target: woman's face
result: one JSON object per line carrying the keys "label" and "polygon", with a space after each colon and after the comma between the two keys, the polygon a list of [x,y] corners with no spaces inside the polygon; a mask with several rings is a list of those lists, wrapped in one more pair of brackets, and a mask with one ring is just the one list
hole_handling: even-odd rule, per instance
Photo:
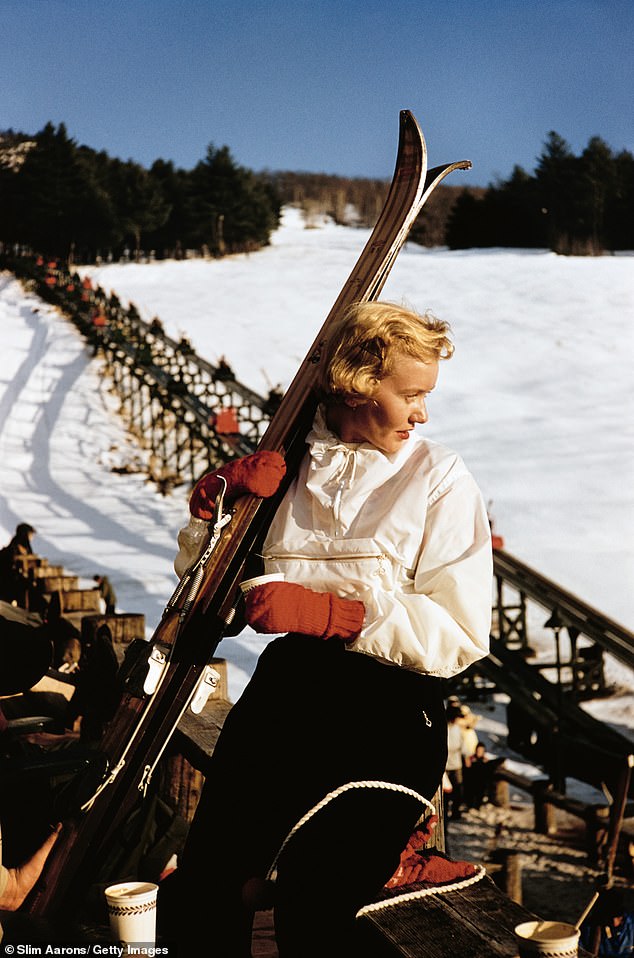
{"label": "woman's face", "polygon": [[372,399],[358,403],[353,400],[347,401],[340,414],[338,432],[344,442],[355,443],[368,442],[386,454],[396,453],[408,439],[416,423],[424,423],[428,420],[425,399],[435,386],[438,376],[438,361],[426,363],[404,354],[396,359],[395,371],[382,380]]}

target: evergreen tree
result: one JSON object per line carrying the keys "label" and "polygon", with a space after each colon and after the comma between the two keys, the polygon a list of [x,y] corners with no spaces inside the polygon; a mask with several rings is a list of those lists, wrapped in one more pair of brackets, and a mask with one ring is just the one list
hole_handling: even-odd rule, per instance
{"label": "evergreen tree", "polygon": [[170,212],[170,207],[165,198],[159,185],[143,167],[131,161],[112,160],[109,165],[109,189],[117,214],[120,229],[124,240],[130,243],[134,250],[135,259],[139,259],[141,248],[141,239],[145,234],[157,229],[166,222]]}
{"label": "evergreen tree", "polygon": [[96,224],[103,225],[109,222],[111,213],[107,197],[96,181],[89,163],[68,135],[63,123],[56,129],[50,122],[36,137],[36,146],[27,155],[13,183],[13,239],[47,253],[68,257],[76,247],[91,245]]}
{"label": "evergreen tree", "polygon": [[605,223],[606,235],[609,248],[615,250],[634,249],[634,155],[628,151],[623,151],[614,158],[614,190],[607,196],[605,211]]}
{"label": "evergreen tree", "polygon": [[572,251],[573,239],[577,218],[575,206],[577,193],[575,178],[576,160],[565,140],[554,131],[550,131],[538,161],[536,173],[539,194],[547,226],[547,237],[549,248],[557,252],[568,253]]}
{"label": "evergreen tree", "polygon": [[510,179],[502,183],[495,189],[491,189],[486,193],[484,215],[487,233],[487,245],[510,247],[542,247],[547,244],[543,210],[535,178],[531,176],[520,166],[515,166]]}
{"label": "evergreen tree", "polygon": [[487,245],[485,240],[486,224],[484,199],[465,189],[455,202],[448,219],[446,233],[446,242],[451,250],[481,247]]}
{"label": "evergreen tree", "polygon": [[489,187],[481,198],[464,193],[449,218],[447,240],[451,248],[474,246],[546,247],[560,253],[597,254],[606,249],[634,248],[634,157],[625,151],[616,158],[607,144],[599,137],[592,137],[580,157],[575,157],[564,139],[553,130],[547,137],[534,176],[516,166],[508,180]]}
{"label": "evergreen tree", "polygon": [[191,229],[191,215],[189,205],[189,175],[185,171],[176,169],[171,161],[156,160],[150,169],[150,177],[162,194],[169,208],[169,214],[163,224],[147,233],[147,243],[156,250],[159,256],[180,257],[184,249],[188,246]]}
{"label": "evergreen tree", "polygon": [[614,157],[608,145],[600,137],[592,137],[580,158],[578,174],[579,178],[579,239],[587,244],[587,252],[598,254],[605,248],[607,239],[605,217],[608,197],[615,192],[616,173]]}
{"label": "evergreen tree", "polygon": [[207,245],[216,256],[242,249],[253,249],[267,243],[271,232],[279,222],[279,206],[270,187],[261,179],[256,178],[252,172],[236,165],[227,146],[217,149],[210,144],[204,161],[198,164],[191,174],[192,238],[197,246]]}

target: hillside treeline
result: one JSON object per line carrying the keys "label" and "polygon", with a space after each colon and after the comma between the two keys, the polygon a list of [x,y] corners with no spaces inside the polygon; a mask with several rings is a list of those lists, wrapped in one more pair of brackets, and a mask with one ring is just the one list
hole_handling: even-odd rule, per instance
{"label": "hillside treeline", "polygon": [[[301,209],[307,228],[318,224],[320,218],[330,217],[339,225],[371,228],[375,224],[387,196],[389,181],[377,179],[341,177],[336,175],[286,171],[267,174],[280,199],[283,205],[292,205]],[[425,246],[433,247],[445,244],[448,219],[452,209],[462,191],[460,187],[442,184],[431,196],[410,234],[411,240]],[[484,190],[471,188],[470,193],[478,197]]]}
{"label": "hillside treeline", "polygon": [[33,138],[10,131],[0,135],[0,241],[28,247],[49,255],[86,263],[98,258],[139,258],[141,251],[159,256],[184,256],[189,248],[212,255],[257,249],[268,242],[272,231],[279,223],[280,203],[269,180],[235,164],[228,147],[208,147],[205,158],[189,171],[178,169],[170,162],[158,159],[149,170],[131,160],[123,161],[85,146],[78,146],[68,135],[63,123],[56,127],[49,123]]}
{"label": "hillside treeline", "polygon": [[[579,255],[634,248],[634,156],[626,151],[615,153],[600,137],[592,137],[581,155],[575,156],[564,139],[554,131],[547,138],[532,175],[517,165],[509,179],[483,188],[442,184],[431,196],[411,232],[410,240],[429,247],[447,245],[454,249],[494,246],[548,248],[559,253]],[[283,204],[294,204],[303,210],[307,225],[315,224],[320,216],[329,216],[342,225],[372,226],[381,210],[389,185],[387,181],[349,178],[323,174],[283,172],[268,175]]]}
{"label": "hillside treeline", "polygon": [[490,246],[547,248],[561,254],[596,255],[608,250],[634,249],[634,155],[626,150],[616,153],[599,137],[592,137],[581,154],[576,157],[564,139],[553,131],[548,135],[532,175],[517,166],[508,180],[490,187],[478,196],[471,192],[462,193],[453,207],[447,223],[446,242],[453,249]]}
{"label": "hillside treeline", "polygon": [[[149,256],[180,258],[190,254],[218,256],[262,247],[278,224],[282,205],[291,204],[301,208],[308,228],[327,215],[342,225],[373,226],[387,196],[389,181],[292,171],[255,173],[236,164],[228,147],[209,146],[205,157],[192,170],[177,169],[172,162],[158,159],[147,169],[132,160],[124,161],[75,143],[68,135],[65,126],[48,124],[34,137],[11,131],[0,133],[0,241],[76,262]],[[446,245],[454,249],[494,246],[549,248],[559,253],[588,254],[634,248],[634,156],[626,151],[615,153],[600,137],[593,137],[580,155],[575,156],[563,138],[551,131],[531,175],[516,165],[510,178],[483,189],[442,184],[431,196],[410,235],[413,242],[430,247]]]}
{"label": "hillside treeline", "polygon": [[269,181],[284,205],[291,205],[301,209],[307,228],[314,226],[324,217],[331,217],[338,225],[372,227],[379,216],[387,194],[388,182],[380,179],[354,178],[322,173],[281,171],[267,173]]}

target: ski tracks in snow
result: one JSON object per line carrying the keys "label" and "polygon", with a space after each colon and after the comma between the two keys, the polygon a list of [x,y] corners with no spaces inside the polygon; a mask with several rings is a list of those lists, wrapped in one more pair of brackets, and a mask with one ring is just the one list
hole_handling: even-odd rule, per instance
{"label": "ski tracks in snow", "polygon": [[0,456],[3,480],[0,492],[0,523],[8,540],[18,522],[30,522],[37,530],[35,545],[37,552],[86,578],[97,572],[109,575],[116,587],[122,609],[144,613],[149,626],[156,622],[175,583],[172,566],[175,549],[175,531],[186,506],[164,500],[141,474],[113,475],[110,466],[112,455],[131,459],[137,453],[116,416],[109,409],[96,362],[91,360],[82,336],[50,306],[24,291],[17,281],[5,274],[0,276],[0,325],[11,330],[10,343],[0,360]]}

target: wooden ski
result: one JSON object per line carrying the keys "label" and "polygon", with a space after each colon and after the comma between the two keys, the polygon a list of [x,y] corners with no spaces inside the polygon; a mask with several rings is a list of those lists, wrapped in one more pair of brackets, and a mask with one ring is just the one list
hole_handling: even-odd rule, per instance
{"label": "wooden ski", "polygon": [[244,496],[229,515],[223,516],[221,508],[210,530],[211,543],[203,559],[184,576],[171,599],[147,649],[147,693],[144,697],[135,690],[125,693],[101,744],[107,771],[78,814],[66,822],[41,879],[24,907],[33,915],[51,917],[80,900],[120,827],[141,799],[152,773],[184,712],[214,684],[208,664],[224,634],[248,556],[263,537],[280,500],[299,466],[317,403],[314,389],[324,346],[335,321],[351,303],[377,299],[414,222],[432,192],[451,171],[471,168],[470,161],[461,161],[427,170],[427,153],[424,137],[411,111],[401,111],[397,159],[393,179],[382,212],[358,260],[260,442],[259,448],[280,451],[288,464],[284,486],[270,501]]}

